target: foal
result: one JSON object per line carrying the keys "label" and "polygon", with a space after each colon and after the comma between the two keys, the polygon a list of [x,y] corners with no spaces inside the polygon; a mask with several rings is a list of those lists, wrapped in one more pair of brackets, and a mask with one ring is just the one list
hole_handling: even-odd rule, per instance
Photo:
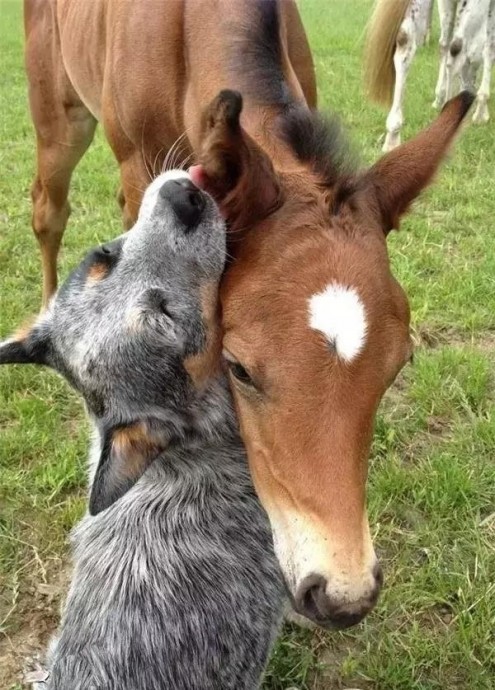
{"label": "foal", "polygon": [[[0,363],[33,363],[51,366],[68,380],[84,398],[95,432],[89,460],[90,510],[99,515],[86,515],[73,532],[75,568],[58,639],[53,643],[49,660],[50,678],[37,687],[53,690],[236,690],[257,688],[278,626],[282,593],[281,580],[273,552],[268,522],[253,492],[224,376],[215,368],[218,361],[217,286],[225,261],[225,229],[216,207],[207,194],[199,191],[184,172],[166,172],[147,188],[137,223],[129,233],[89,253],[52,300],[47,310],[29,331],[0,345]],[[128,487],[133,487],[115,504],[115,497]]]}

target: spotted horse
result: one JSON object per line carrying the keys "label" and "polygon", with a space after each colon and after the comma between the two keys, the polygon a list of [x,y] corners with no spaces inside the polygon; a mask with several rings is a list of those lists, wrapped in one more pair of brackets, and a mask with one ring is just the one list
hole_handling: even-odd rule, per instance
{"label": "spotted horse", "polygon": [[[385,152],[399,145],[403,120],[403,102],[407,76],[418,47],[423,44],[431,21],[433,0],[377,0],[367,31],[365,54],[365,81],[368,94],[376,102],[390,107],[386,122],[386,132],[383,148]],[[489,118],[487,103],[490,95],[490,82],[492,66],[495,60],[495,0],[438,0],[441,32],[439,41],[440,53],[439,73],[433,106],[440,109],[454,93],[454,79],[459,76],[462,90],[475,91],[476,73],[479,67],[483,65],[483,73],[477,93],[477,102],[472,121],[478,124],[487,122]]]}

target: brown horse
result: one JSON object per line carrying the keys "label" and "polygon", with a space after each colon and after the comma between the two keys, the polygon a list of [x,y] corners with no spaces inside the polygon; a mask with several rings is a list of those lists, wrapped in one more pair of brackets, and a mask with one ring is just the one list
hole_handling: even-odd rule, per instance
{"label": "brown horse", "polygon": [[[382,577],[374,552],[365,508],[365,484],[374,417],[382,395],[412,354],[408,301],[390,271],[385,238],[436,171],[473,99],[467,93],[450,102],[431,126],[363,172],[350,165],[338,127],[315,113],[315,81],[310,50],[293,0],[153,0],[127,1],[25,0],[25,15],[30,101],[38,139],[38,170],[33,189],[33,225],[42,249],[45,303],[56,286],[56,256],[69,211],[67,196],[71,173],[91,141],[97,120],[101,122],[120,166],[122,183],[120,198],[127,226],[135,219],[150,166],[163,164],[175,141],[183,156],[195,152],[199,165],[191,167],[192,180],[215,195],[230,225],[233,260],[222,285],[224,351],[255,485],[272,524],[277,555],[298,610],[321,624],[343,626],[357,622],[375,605]],[[209,354],[205,367],[219,360]]]}

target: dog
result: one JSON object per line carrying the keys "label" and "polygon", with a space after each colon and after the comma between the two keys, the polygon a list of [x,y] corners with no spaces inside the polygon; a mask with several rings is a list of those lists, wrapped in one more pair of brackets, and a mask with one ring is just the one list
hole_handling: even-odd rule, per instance
{"label": "dog", "polygon": [[184,171],[169,171],[156,178],[146,191],[137,221],[130,232],[90,252],[64,283],[35,324],[0,345],[0,363],[32,363],[51,366],[83,396],[94,430],[89,457],[90,509],[72,533],[74,571],[59,631],[47,655],[48,680],[37,684],[38,690],[237,690],[258,688],[281,618],[285,587],[274,555],[269,522],[254,493],[225,375],[221,369],[217,290],[226,257],[225,226],[213,199],[196,187]]}

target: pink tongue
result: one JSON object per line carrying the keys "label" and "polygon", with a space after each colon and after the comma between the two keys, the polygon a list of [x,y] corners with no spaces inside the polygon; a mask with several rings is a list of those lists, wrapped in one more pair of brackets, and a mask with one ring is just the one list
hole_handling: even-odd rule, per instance
{"label": "pink tongue", "polygon": [[190,176],[191,180],[198,188],[202,189],[206,189],[207,181],[207,176],[202,165],[198,164],[189,167],[188,172]]}

